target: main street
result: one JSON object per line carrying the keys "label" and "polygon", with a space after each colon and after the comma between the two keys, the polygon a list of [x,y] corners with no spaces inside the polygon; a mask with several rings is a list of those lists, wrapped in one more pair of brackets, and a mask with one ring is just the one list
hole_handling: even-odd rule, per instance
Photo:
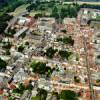
{"label": "main street", "polygon": [[86,4],[90,4],[93,5],[91,4],[100,5],[100,2],[89,2],[79,1],[75,1],[73,2],[63,2],[63,4],[67,4],[78,3],[79,5]]}
{"label": "main street", "polygon": [[84,37],[83,35],[83,41],[85,54],[86,64],[87,72],[89,84],[90,94],[90,100],[95,100],[95,98],[92,84],[91,75],[90,66],[88,60],[87,45],[87,41],[85,33],[83,33]]}

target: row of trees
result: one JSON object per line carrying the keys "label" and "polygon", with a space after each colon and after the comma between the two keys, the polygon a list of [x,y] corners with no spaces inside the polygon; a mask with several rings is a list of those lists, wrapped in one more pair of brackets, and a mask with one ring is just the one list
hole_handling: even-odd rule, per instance
{"label": "row of trees", "polygon": [[[78,100],[78,98],[77,94],[73,91],[69,90],[62,90],[60,94],[59,94],[55,92],[52,93],[52,97],[50,98],[53,98],[53,96],[57,98],[57,100]],[[46,100],[47,95],[47,91],[43,89],[40,89],[39,88],[38,93],[36,97],[32,97],[31,100]]]}
{"label": "row of trees", "polygon": [[[61,5],[61,4],[53,2],[49,2],[48,4],[48,2],[44,3],[37,1],[39,2],[33,3],[29,6],[27,8],[28,11],[30,11],[34,9],[36,12],[36,10],[39,11],[37,10],[44,11],[48,11],[52,14],[49,15],[49,17],[56,17],[54,18],[59,19],[59,17],[62,19],[66,17],[76,17],[78,13],[78,12],[80,9],[81,8],[89,8],[100,9],[99,5],[92,5],[86,4],[80,5],[76,3],[70,4]],[[39,13],[39,17],[42,17],[42,13]]]}
{"label": "row of trees", "polygon": [[49,17],[55,17],[57,20],[59,18],[59,14],[62,19],[65,17],[76,17],[78,12],[80,8],[81,7],[77,4],[72,4],[64,5],[56,4],[55,2],[43,3],[39,3],[35,2],[37,3],[32,3],[31,5],[27,7],[27,9],[29,12],[34,9],[36,11],[37,10],[44,11],[48,11],[48,9],[50,13],[51,13]]}
{"label": "row of trees", "polygon": [[74,53],[67,51],[63,50],[59,50],[58,52],[58,49],[54,49],[51,47],[47,49],[45,54],[46,54],[47,57],[52,58],[54,57],[55,53],[58,53],[58,56],[59,54],[62,59],[67,59],[68,61],[68,58]]}
{"label": "row of trees", "polygon": [[67,37],[59,38],[61,37],[57,38],[58,43],[59,42],[63,42],[64,44],[68,44],[72,46],[74,45],[74,41],[71,36]]}
{"label": "row of trees", "polygon": [[52,9],[52,13],[51,16],[56,18],[60,18],[58,17],[60,16],[62,20],[64,17],[76,17],[78,12],[80,8],[78,4],[68,4],[68,6],[67,4],[65,8],[65,5],[61,5],[63,6],[59,5],[62,7],[60,8],[56,6],[55,5]]}

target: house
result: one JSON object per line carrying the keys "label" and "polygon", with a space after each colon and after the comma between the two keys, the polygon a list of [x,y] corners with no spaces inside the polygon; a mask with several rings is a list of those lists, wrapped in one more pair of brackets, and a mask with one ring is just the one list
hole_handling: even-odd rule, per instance
{"label": "house", "polygon": [[28,30],[28,27],[23,27],[22,29],[15,33],[14,37],[17,38],[22,34]]}
{"label": "house", "polygon": [[32,18],[30,17],[24,17],[20,16],[18,19],[18,25],[22,25],[22,26],[26,24],[27,25],[32,22]]}
{"label": "house", "polygon": [[38,28],[40,31],[40,32],[44,32],[49,31],[51,32],[53,28],[52,26],[55,22],[55,19],[53,18],[48,18],[42,17],[44,18],[40,18],[37,22]]}
{"label": "house", "polygon": [[54,91],[53,90],[53,87],[51,83],[50,82],[45,80],[44,78],[40,78],[38,81],[38,87],[41,88],[42,88],[50,92]]}
{"label": "house", "polygon": [[64,24],[75,23],[76,21],[76,19],[74,18],[64,18],[63,21]]}
{"label": "house", "polygon": [[8,87],[7,86],[7,82],[8,78],[4,76],[0,76],[0,89]]}
{"label": "house", "polygon": [[24,69],[21,68],[14,76],[14,81],[16,82],[23,83],[26,78],[27,80],[28,75],[25,71],[24,73]]}

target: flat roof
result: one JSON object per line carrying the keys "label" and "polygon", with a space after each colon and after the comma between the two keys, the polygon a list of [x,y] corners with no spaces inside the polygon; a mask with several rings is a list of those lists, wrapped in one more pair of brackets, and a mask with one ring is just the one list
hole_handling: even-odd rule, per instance
{"label": "flat roof", "polygon": [[29,28],[27,27],[25,27],[23,28],[17,32],[16,33],[14,36],[14,37],[18,37]]}

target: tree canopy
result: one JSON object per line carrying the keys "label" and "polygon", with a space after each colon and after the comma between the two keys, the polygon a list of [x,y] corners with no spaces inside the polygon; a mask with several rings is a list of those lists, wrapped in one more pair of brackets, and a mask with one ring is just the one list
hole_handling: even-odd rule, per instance
{"label": "tree canopy", "polygon": [[23,51],[25,47],[22,45],[21,44],[18,48],[18,52],[23,52]]}
{"label": "tree canopy", "polygon": [[0,70],[3,69],[5,69],[7,65],[7,63],[3,60],[0,58]]}
{"label": "tree canopy", "polygon": [[48,77],[49,77],[53,71],[53,69],[52,69],[48,66],[46,66],[46,63],[42,62],[37,62],[33,61],[31,65],[31,67],[33,70],[33,72],[40,74],[46,74],[46,72]]}
{"label": "tree canopy", "polygon": [[51,47],[47,49],[46,52],[47,57],[52,58],[53,58],[54,54],[59,50],[55,49],[54,49]]}
{"label": "tree canopy", "polygon": [[59,52],[59,56],[60,55],[62,59],[67,59],[68,61],[69,56],[73,55],[72,54],[72,52],[71,52],[60,50]]}
{"label": "tree canopy", "polygon": [[62,90],[60,94],[60,99],[65,100],[78,100],[77,94],[73,91],[69,90]]}
{"label": "tree canopy", "polygon": [[70,35],[69,37],[59,38],[57,38],[58,43],[60,41],[64,43],[64,44],[68,44],[72,46],[74,45],[74,41]]}

